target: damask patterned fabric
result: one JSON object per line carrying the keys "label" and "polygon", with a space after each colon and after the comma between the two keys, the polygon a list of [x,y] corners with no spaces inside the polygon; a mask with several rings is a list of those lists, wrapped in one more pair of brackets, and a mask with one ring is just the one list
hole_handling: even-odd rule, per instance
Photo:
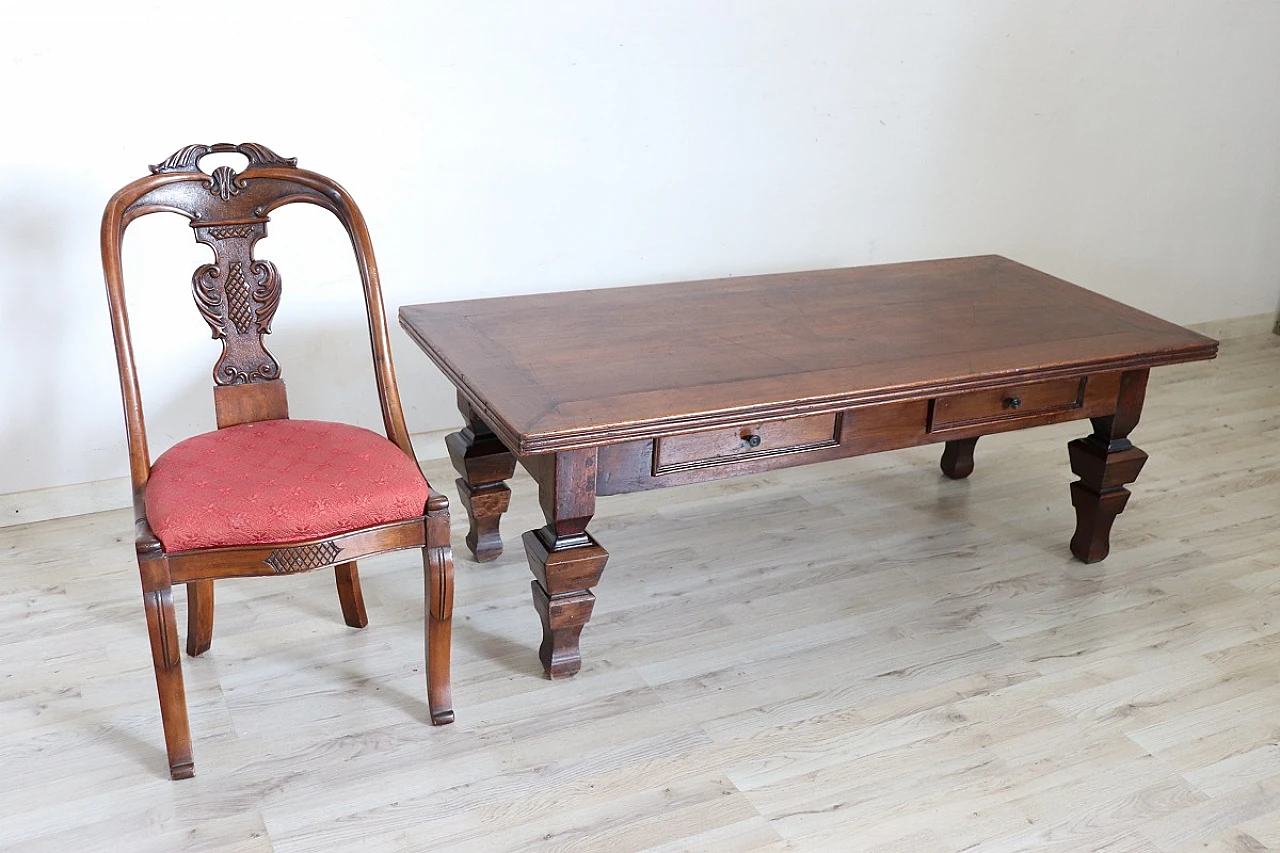
{"label": "damask patterned fabric", "polygon": [[149,522],[167,552],[209,547],[302,541],[422,515],[428,496],[427,484],[416,463],[385,437],[353,425],[305,420],[272,420],[240,425],[195,436],[173,446],[155,461],[145,492],[145,506]]}

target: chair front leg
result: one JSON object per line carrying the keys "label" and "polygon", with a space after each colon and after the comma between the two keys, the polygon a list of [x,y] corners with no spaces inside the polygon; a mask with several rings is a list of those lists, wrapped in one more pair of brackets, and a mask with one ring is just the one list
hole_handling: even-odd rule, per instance
{"label": "chair front leg", "polygon": [[442,725],[454,722],[450,677],[451,624],[453,603],[453,562],[450,541],[448,499],[433,490],[427,506],[426,531],[426,544],[423,551],[426,613],[426,658],[429,706],[432,725]]}
{"label": "chair front leg", "polygon": [[191,778],[194,774],[191,737],[181,664],[181,653],[167,565],[160,559],[140,560],[145,609],[166,744],[171,779]]}

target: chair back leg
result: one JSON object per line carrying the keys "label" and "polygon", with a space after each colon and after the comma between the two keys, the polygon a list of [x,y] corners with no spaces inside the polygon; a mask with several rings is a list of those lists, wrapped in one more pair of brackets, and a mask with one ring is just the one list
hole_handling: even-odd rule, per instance
{"label": "chair back leg", "polygon": [[336,583],[345,625],[356,628],[365,628],[368,623],[356,561],[351,561],[335,566]]}
{"label": "chair back leg", "polygon": [[186,582],[188,611],[187,654],[195,658],[210,649],[212,640],[214,609],[214,580]]}

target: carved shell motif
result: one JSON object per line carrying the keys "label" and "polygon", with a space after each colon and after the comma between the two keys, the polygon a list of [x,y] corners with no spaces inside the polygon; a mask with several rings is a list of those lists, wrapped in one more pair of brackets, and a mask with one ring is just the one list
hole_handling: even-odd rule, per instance
{"label": "carved shell motif", "polygon": [[[243,172],[263,167],[296,168],[297,158],[283,158],[265,146],[257,143],[242,143],[238,145],[227,143],[218,143],[211,145],[198,144],[185,146],[160,163],[149,166],[152,175],[179,172],[199,172],[199,161],[209,153],[238,153],[246,157],[248,162]],[[227,165],[215,169],[205,182],[205,187],[212,194],[227,202],[247,186],[247,179]]]}
{"label": "carved shell motif", "polygon": [[248,159],[246,170],[261,167],[295,168],[297,164],[296,158],[283,158],[265,146],[257,143],[242,143],[238,145],[227,143],[217,143],[212,145],[197,144],[185,146],[160,163],[149,166],[152,174],[199,171],[198,163],[201,158],[210,153],[240,153]]}

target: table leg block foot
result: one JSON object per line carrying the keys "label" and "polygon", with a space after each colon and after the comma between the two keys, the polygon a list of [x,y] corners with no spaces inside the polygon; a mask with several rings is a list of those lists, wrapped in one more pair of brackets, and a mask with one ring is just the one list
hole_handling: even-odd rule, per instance
{"label": "table leg block foot", "polygon": [[957,480],[967,478],[974,469],[974,449],[978,439],[976,438],[946,441],[940,464],[941,469],[946,477]]}
{"label": "table leg block foot", "polygon": [[478,562],[493,561],[503,553],[503,544],[500,532],[500,518],[509,507],[511,491],[505,484],[490,485],[472,488],[464,479],[459,478],[456,482],[460,497],[469,517],[469,530],[464,541]]}
{"label": "table leg block foot", "polygon": [[544,634],[539,657],[549,678],[569,677],[581,669],[579,639],[583,628],[590,619],[595,599],[589,589],[598,583],[609,555],[590,535],[584,533],[556,539],[549,526],[524,534],[523,541],[531,570],[535,577],[531,586],[534,605],[543,624]]}
{"label": "table leg block foot", "polygon": [[548,677],[554,679],[571,676],[581,670],[580,637],[583,628],[589,620],[596,599],[590,591],[553,596],[548,595],[537,580],[531,582],[533,602],[543,624],[543,639],[539,652],[539,656]]}
{"label": "table leg block foot", "polygon": [[469,530],[465,541],[477,561],[485,562],[495,559],[504,552],[499,527],[501,517],[510,505],[510,490],[504,481],[513,475],[516,463],[515,458],[483,422],[478,419],[466,404],[459,404],[469,423],[462,431],[446,436],[446,446],[455,469],[462,475],[456,482],[461,500],[469,517]]}
{"label": "table leg block foot", "polygon": [[1068,446],[1072,470],[1082,479],[1071,484],[1072,503],[1076,511],[1077,521],[1076,530],[1070,544],[1071,552],[1084,563],[1100,562],[1109,554],[1109,537],[1115,519],[1124,509],[1131,494],[1124,486],[1135,481],[1147,458],[1146,452],[1127,444],[1120,449],[1111,449],[1103,442],[1087,438],[1070,442]]}

